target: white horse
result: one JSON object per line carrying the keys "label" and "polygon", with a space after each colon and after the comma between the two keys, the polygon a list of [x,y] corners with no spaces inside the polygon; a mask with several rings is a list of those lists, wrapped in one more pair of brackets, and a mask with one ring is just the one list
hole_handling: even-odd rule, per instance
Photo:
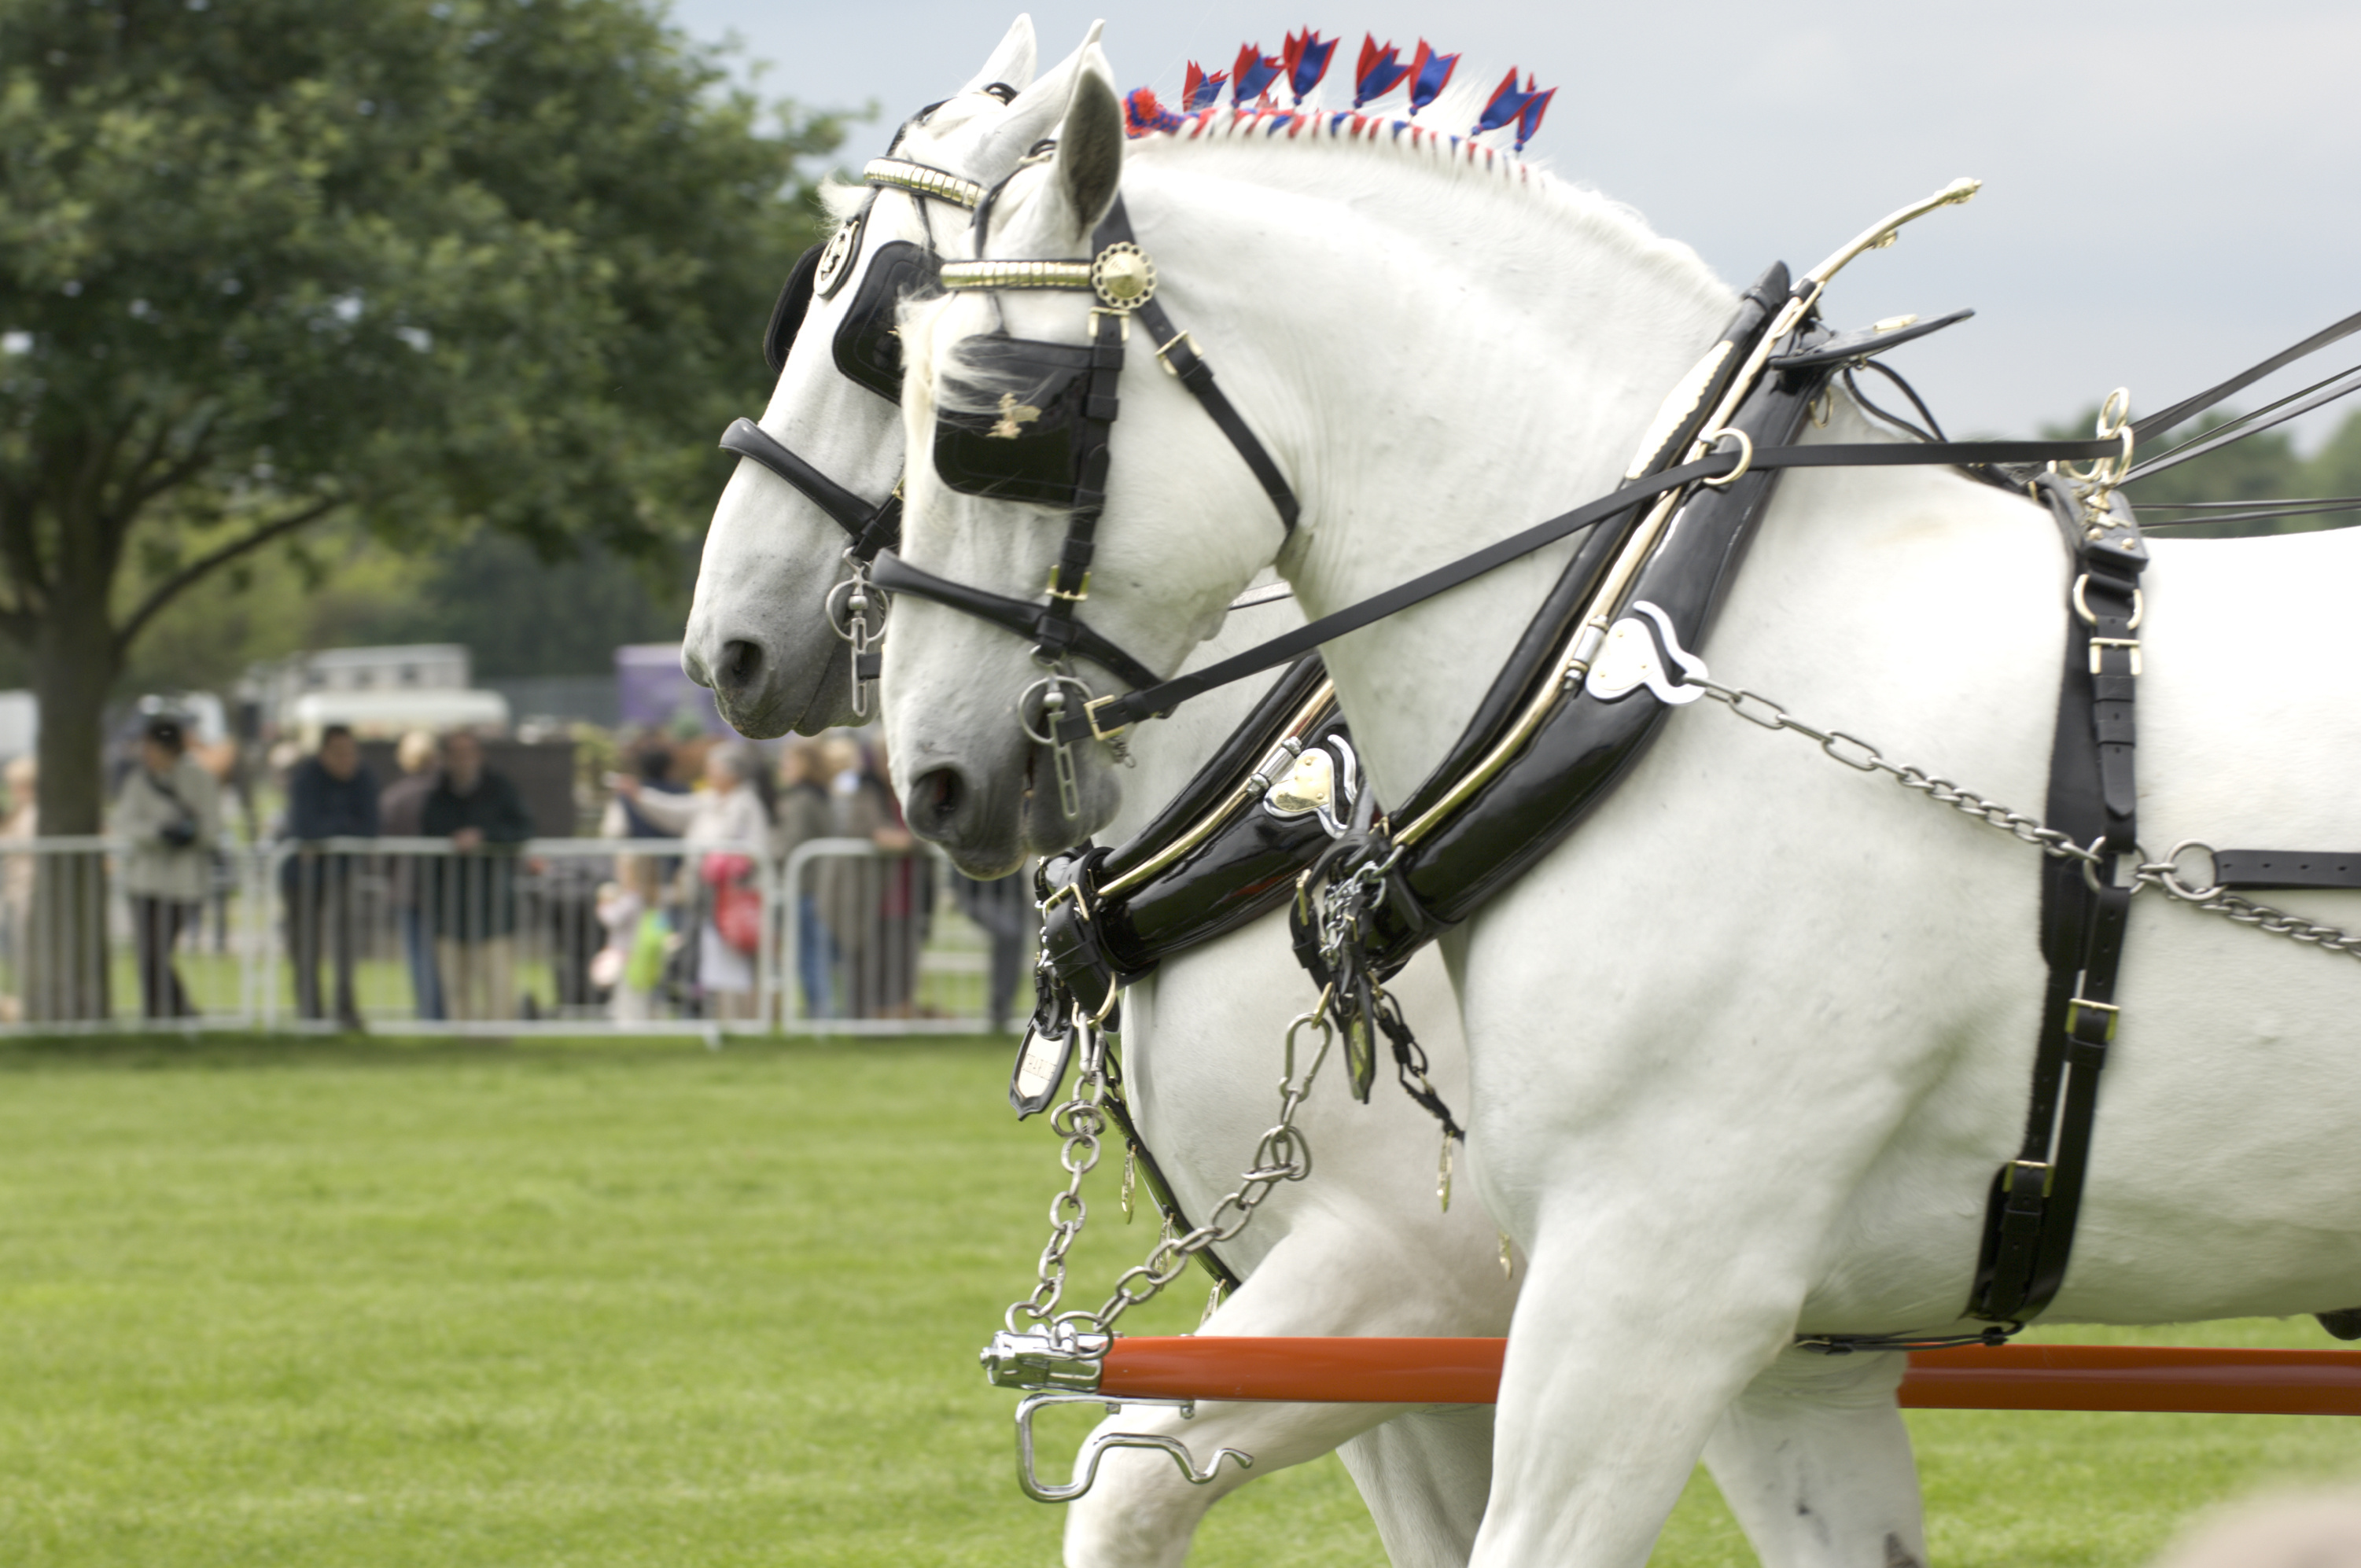
{"label": "white horse", "polygon": [[[1513,1289],[1498,1265],[1496,1230],[1473,1200],[1439,1211],[1432,1169],[1400,1153],[1434,1147],[1433,1123],[1398,1092],[1366,1109],[1332,1093],[1312,1103],[1301,1118],[1333,1191],[1280,1190],[1222,1255],[1246,1278],[1203,1329],[1229,1334],[1495,1334],[1505,1332]],[[1489,1483],[1490,1409],[1406,1411],[1400,1407],[1206,1402],[1186,1422],[1167,1407],[1133,1407],[1104,1423],[1105,1430],[1176,1436],[1205,1461],[1224,1445],[1254,1455],[1252,1472],[1224,1464],[1213,1485],[1191,1486],[1165,1456],[1121,1448],[1106,1455],[1093,1490],[1070,1507],[1065,1558],[1073,1566],[1179,1563],[1204,1511],[1247,1479],[1341,1449],[1398,1563],[1464,1563]],[[1295,970],[1272,917],[1176,957],[1126,995],[1126,1066],[1141,1130],[1188,1213],[1202,1217],[1233,1187],[1277,1109],[1265,1054],[1301,1004]],[[847,664],[822,601],[840,575],[844,532],[815,505],[753,461],[741,461],[713,517],[684,652],[691,675],[714,685],[733,724],[752,734],[853,723]],[[829,346],[860,283],[858,272],[826,300],[815,300],[760,423],[826,475],[863,498],[884,499],[900,476],[900,429],[895,407],[839,374]],[[1063,115],[1082,52],[1034,80],[1034,28],[1021,16],[976,76],[903,138],[895,156],[984,183],[1002,178]],[[1132,809],[1108,825],[1116,842],[1147,821],[1241,721],[1267,680],[1231,693],[1138,750]],[[857,268],[885,243],[947,243],[966,220],[958,209],[890,189],[877,192]],[[1466,1096],[1465,1053],[1453,1031],[1437,1031],[1429,1043],[1443,1092]],[[1282,602],[1240,613],[1230,637],[1240,646],[1301,621]],[[1424,959],[1402,982],[1432,1009],[1451,1006],[1441,964]],[[1067,1306],[1097,1302],[1104,1283],[1077,1278]],[[1007,105],[981,90],[994,82],[1023,89]],[[1044,1197],[1057,1172],[1044,1147]],[[1174,1288],[1202,1288],[1194,1270]],[[1134,1230],[1144,1255],[1154,1232]]]}
{"label": "white horse", "polygon": [[[1473,1052],[1472,1138],[1487,1203],[1530,1257],[1501,1387],[1492,1489],[1476,1563],[1639,1565],[1723,1412],[1800,1332],[1961,1329],[1989,1181],[2016,1147],[2044,979],[2035,935],[2037,859],[2026,846],[1701,702],[1671,715],[1657,743],[1589,820],[1444,941]],[[1346,119],[1211,121],[1126,146],[1111,83],[1086,71],[1054,157],[1005,184],[982,248],[986,257],[1081,259],[1119,187],[1176,325],[1191,330],[1304,504],[1291,541],[1237,455],[1134,334],[1087,618],[1157,670],[1176,669],[1241,587],[1274,560],[1311,612],[1329,612],[1613,487],[1651,414],[1730,318],[1734,298],[1693,256],[1617,207],[1475,146]],[[2081,1233],[2054,1319],[2132,1323],[2329,1310],[2360,1300],[2360,976],[2345,961],[2157,898],[2136,900]],[[2068,575],[2055,524],[2034,504],[1943,470],[1886,467],[1788,474],[1704,652],[1715,674],[2021,808],[2044,800]],[[2307,847],[2361,844],[2361,800],[2340,784],[2361,751],[2361,710],[2341,688],[2361,533],[2157,545],[2147,579],[2140,809],[2156,839]],[[1011,710],[1038,673],[1017,639],[934,605],[905,599],[884,663],[911,823],[973,872],[1004,870],[1027,850],[1020,783],[1034,758]],[[1565,554],[1560,547],[1325,650],[1380,799],[1401,800],[1462,726]],[[929,462],[935,404],[977,334],[1088,342],[1081,296],[963,291],[905,312],[908,561],[1000,594],[1037,595],[1063,532],[1057,513],[948,492]],[[2312,918],[2361,926],[2361,895],[2321,893],[2280,901]],[[1822,441],[1879,438],[1841,396]],[[1112,796],[1104,754],[1081,757],[1092,801]]]}
{"label": "white horse", "polygon": [[[1496,1265],[1493,1227],[1475,1201],[1439,1213],[1433,1185],[1433,1124],[1387,1084],[1365,1108],[1330,1083],[1302,1115],[1319,1159],[1317,1192],[1284,1187],[1224,1255],[1248,1278],[1202,1331],[1225,1334],[1499,1334],[1514,1293]],[[1890,1392],[1898,1364],[1795,1356],[1733,1405],[1708,1458],[1756,1550],[1773,1568],[1884,1568],[1922,1552],[1915,1479]],[[1303,1000],[1275,916],[1173,959],[1127,996],[1126,1052],[1136,1106],[1151,1146],[1191,1216],[1202,1216],[1230,1187],[1273,1112],[1269,1047]],[[847,672],[820,602],[840,574],[843,532],[816,507],[757,465],[742,462],[716,510],[686,649],[692,674],[711,673],[732,719],[753,733],[852,722]],[[1106,1428],[1176,1436],[1204,1460],[1224,1444],[1256,1455],[1254,1476],[1338,1449],[1369,1504],[1390,1556],[1400,1564],[1466,1561],[1489,1484],[1491,1410],[1204,1403],[1188,1422],[1159,1408],[1130,1408]],[[826,300],[816,301],[761,423],[832,478],[865,498],[883,499],[900,474],[901,435],[893,406],[837,374],[829,348],[859,273]],[[983,183],[998,180],[1062,116],[1082,51],[1034,81],[1034,31],[1022,16],[972,81],[906,137],[897,155]],[[1191,1487],[1162,1456],[1117,1449],[1105,1459],[1095,1488],[1070,1508],[1066,1558],[1071,1564],[1179,1563],[1204,1510],[1250,1475],[1224,1464],[1214,1486]],[[1119,840],[1160,806],[1242,718],[1261,683],[1205,701],[1143,739],[1110,835]],[[1394,985],[1422,1021],[1438,1088],[1455,1105],[1466,1098],[1466,1058],[1439,961],[1424,955]],[[882,244],[949,240],[958,217],[891,189],[879,192],[858,267]],[[1275,604],[1234,616],[1203,657],[1284,630],[1301,620],[1293,605]],[[980,91],[995,81],[1024,89],[1007,106]],[[1798,1400],[1797,1385],[1833,1388],[1834,1398]]]}

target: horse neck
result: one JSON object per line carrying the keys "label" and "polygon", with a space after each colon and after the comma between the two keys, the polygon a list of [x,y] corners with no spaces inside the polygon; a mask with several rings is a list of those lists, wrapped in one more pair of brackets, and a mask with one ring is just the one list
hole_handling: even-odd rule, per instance
{"label": "horse neck", "polygon": [[[1122,806],[1099,836],[1104,842],[1120,844],[1148,822],[1187,784],[1205,761],[1244,723],[1253,707],[1279,676],[1275,672],[1225,686],[1181,707],[1163,720],[1137,727],[1130,750],[1134,766],[1122,776]],[[1191,652],[1181,668],[1194,670],[1301,626],[1304,617],[1293,600],[1283,600],[1227,615],[1220,630]]]}
{"label": "horse neck", "polygon": [[[1664,395],[1726,324],[1735,299],[1685,247],[1657,238],[1602,201],[1554,188],[1535,192],[1466,170],[1375,167],[1361,177],[1400,187],[1389,200],[1339,187],[1334,159],[1383,159],[1382,151],[1307,148],[1264,153],[1266,182],[1202,181],[1146,158],[1126,178],[1144,242],[1156,256],[1178,325],[1195,328],[1251,422],[1266,433],[1304,505],[1302,522],[1279,565],[1312,616],[1343,608],[1612,488]],[[1381,799],[1401,800],[1461,729],[1571,553],[1571,543],[1537,554],[1327,649],[1329,664]],[[1295,189],[1268,181],[1301,169]]]}

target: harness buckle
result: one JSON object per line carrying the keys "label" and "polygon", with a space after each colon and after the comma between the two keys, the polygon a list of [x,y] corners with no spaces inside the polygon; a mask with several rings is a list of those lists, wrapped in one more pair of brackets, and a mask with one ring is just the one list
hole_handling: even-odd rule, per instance
{"label": "harness buckle", "polygon": [[2136,677],[2143,674],[2143,663],[2139,640],[2133,638],[2103,638],[2094,637],[2088,640],[2090,673],[2095,676],[2103,674],[2103,653],[2110,649],[2128,651],[2129,655],[2129,674]]}
{"label": "harness buckle", "polygon": [[2028,1183],[2033,1190],[2042,1195],[2047,1195],[2054,1168],[2048,1162],[2016,1159],[2009,1162],[2007,1190],[2013,1197],[2020,1191],[2020,1181]]}
{"label": "harness buckle", "polygon": [[1081,587],[1069,593],[1060,587],[1062,567],[1053,565],[1047,583],[1046,592],[1051,598],[1078,603],[1087,598],[1091,576],[1087,570],[1083,573]]}
{"label": "harness buckle", "polygon": [[2121,1010],[2117,1005],[2078,997],[2069,1001],[2064,1020],[2065,1032],[2070,1036],[2078,1038],[2081,1014],[2086,1011],[2104,1017],[2104,1033],[2095,1044],[2111,1044],[2115,1038]]}
{"label": "harness buckle", "polygon": [[1183,330],[1156,350],[1158,360],[1166,373],[1177,378],[1181,374],[1169,356],[1170,350],[1184,342],[1188,345],[1191,353],[1202,360],[1203,356],[1202,348],[1190,331]]}
{"label": "harness buckle", "polygon": [[1131,726],[1127,723],[1117,725],[1111,729],[1102,728],[1097,716],[1097,709],[1117,700],[1120,694],[1111,694],[1087,702],[1083,706],[1083,713],[1091,729],[1093,739],[1107,742],[1114,742]]}

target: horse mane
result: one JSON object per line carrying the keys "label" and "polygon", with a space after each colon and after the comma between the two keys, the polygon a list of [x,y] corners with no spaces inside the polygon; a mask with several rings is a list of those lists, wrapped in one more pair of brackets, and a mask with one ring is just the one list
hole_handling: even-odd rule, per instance
{"label": "horse mane", "polygon": [[[1432,228],[1439,214],[1406,203],[1398,171],[1414,171],[1443,181],[1450,212],[1444,222],[1494,216],[1503,200],[1522,205],[1531,215],[1509,232],[1530,228],[1536,217],[1544,230],[1565,231],[1625,258],[1671,284],[1726,303],[1733,292],[1687,244],[1658,236],[1634,208],[1565,180],[1493,144],[1496,136],[1456,136],[1411,119],[1351,111],[1216,107],[1133,135],[1126,156],[1160,163],[1220,149],[1238,155],[1255,176],[1287,187],[1311,181],[1305,193],[1353,199],[1371,211],[1401,206],[1404,223]],[[1456,93],[1449,92],[1425,113],[1444,124],[1464,123]]]}

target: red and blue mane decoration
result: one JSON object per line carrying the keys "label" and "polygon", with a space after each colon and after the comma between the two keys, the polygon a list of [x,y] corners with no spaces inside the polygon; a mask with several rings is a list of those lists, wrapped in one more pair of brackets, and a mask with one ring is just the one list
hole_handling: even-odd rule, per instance
{"label": "red and blue mane decoration", "polygon": [[[1308,102],[1326,75],[1339,41],[1309,28],[1287,34],[1279,54],[1266,55],[1257,42],[1241,46],[1228,71],[1207,71],[1194,60],[1187,62],[1177,111],[1165,107],[1151,88],[1138,88],[1124,99],[1129,134],[1194,134],[1220,112],[1224,88],[1228,90],[1231,117],[1261,121],[1271,134],[1292,134],[1315,118],[1353,123],[1353,134],[1384,126],[1395,136],[1430,134],[1413,122],[1446,91],[1461,55],[1439,53],[1422,37],[1407,63],[1390,39],[1381,46],[1367,33],[1353,73],[1352,109],[1324,112]],[[1466,135],[1444,137],[1452,144],[1513,129],[1513,151],[1521,153],[1537,132],[1557,89],[1541,89],[1529,72],[1520,89],[1518,70],[1511,66]],[[1366,113],[1372,105],[1398,92],[1402,93],[1400,119]],[[1494,143],[1468,149],[1489,158]],[[1290,100],[1284,107],[1275,95],[1282,93]]]}

